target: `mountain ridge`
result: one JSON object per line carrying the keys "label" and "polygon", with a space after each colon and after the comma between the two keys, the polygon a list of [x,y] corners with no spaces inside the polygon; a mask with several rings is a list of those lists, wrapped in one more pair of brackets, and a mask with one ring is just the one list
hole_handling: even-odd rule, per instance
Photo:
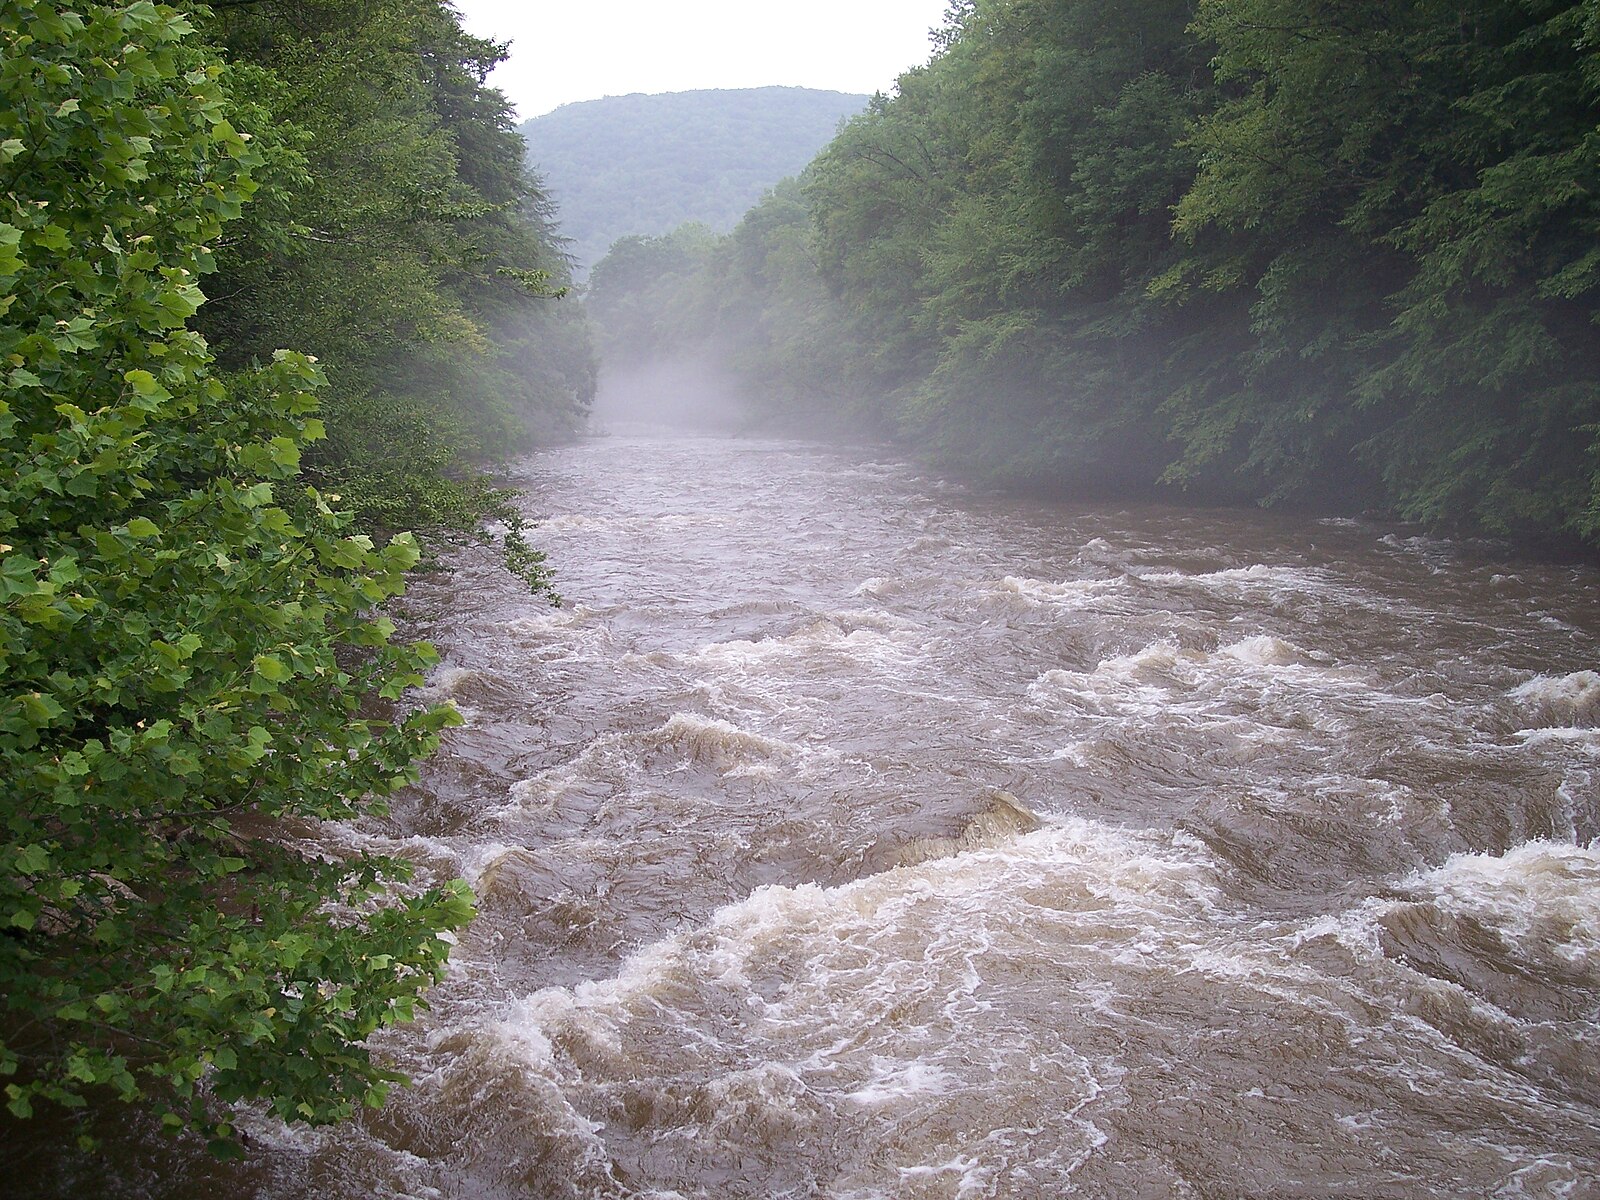
{"label": "mountain ridge", "polygon": [[798,87],[773,87],[630,94],[569,103],[519,125],[532,164],[559,207],[561,230],[582,276],[617,238],[630,235],[656,236],[689,222],[700,222],[721,233],[731,228],[775,184],[801,170],[833,138],[841,122],[865,109],[868,96]]}

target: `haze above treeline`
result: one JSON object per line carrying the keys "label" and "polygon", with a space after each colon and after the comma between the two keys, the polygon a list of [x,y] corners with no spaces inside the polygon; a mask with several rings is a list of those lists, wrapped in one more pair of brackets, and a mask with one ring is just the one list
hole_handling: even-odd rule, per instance
{"label": "haze above treeline", "polygon": [[890,89],[899,74],[927,59],[931,30],[942,22],[947,0],[809,0],[805,5],[757,4],[742,0],[682,0],[668,5],[655,0],[610,0],[603,4],[529,4],[522,0],[455,0],[470,33],[509,45],[510,53],[487,80],[506,94],[523,120],[539,117],[564,105],[640,93],[670,94],[712,89],[756,89],[783,85],[861,95]]}

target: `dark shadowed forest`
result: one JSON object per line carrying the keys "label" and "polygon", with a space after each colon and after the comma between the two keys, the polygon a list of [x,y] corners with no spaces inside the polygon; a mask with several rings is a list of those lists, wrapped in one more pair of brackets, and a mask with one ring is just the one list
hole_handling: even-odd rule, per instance
{"label": "dark shadowed forest", "polygon": [[1461,4],[1272,0],[1087,4],[1074,0],[985,0],[956,5],[934,58],[877,99],[795,180],[776,188],[725,238],[689,230],[619,246],[596,268],[589,301],[611,354],[641,355],[709,344],[741,372],[752,404],[765,419],[797,429],[828,427],[902,439],[942,465],[995,480],[1085,495],[1136,494],[1377,513],[1443,528],[1593,545],[1600,536],[1600,57],[1600,10],[1588,3],[1500,0]]}

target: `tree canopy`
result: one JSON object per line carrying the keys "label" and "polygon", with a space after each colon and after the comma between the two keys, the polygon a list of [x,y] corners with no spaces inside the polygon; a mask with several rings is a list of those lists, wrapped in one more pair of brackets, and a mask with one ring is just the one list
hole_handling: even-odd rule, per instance
{"label": "tree canopy", "polygon": [[[399,643],[384,609],[422,553],[406,524],[468,532],[497,502],[491,481],[476,473],[498,453],[572,426],[592,389],[593,361],[581,315],[555,297],[567,277],[548,202],[527,174],[504,100],[483,83],[501,48],[463,35],[453,9],[438,0],[255,4],[217,9],[57,0],[0,0],[0,824],[0,1072],[10,1113],[25,1118],[43,1101],[78,1110],[96,1095],[153,1104],[171,1126],[197,1125],[231,1147],[223,1102],[255,1098],[283,1118],[325,1123],[380,1100],[396,1076],[369,1055],[367,1035],[416,1011],[472,907],[464,884],[414,885],[404,862],[319,848],[316,823],[378,813],[457,714],[404,699],[434,658],[428,646]],[[539,557],[512,531],[513,564],[537,582]]]}
{"label": "tree canopy", "polygon": [[329,379],[323,403],[329,436],[306,457],[311,478],[338,492],[368,526],[438,530],[472,525],[494,502],[474,468],[581,427],[594,391],[596,367],[581,309],[554,296],[571,281],[551,202],[527,169],[508,103],[483,83],[505,48],[465,34],[454,11],[439,0],[260,0],[198,16],[203,33],[235,64],[237,94],[272,147],[254,199],[217,253],[218,274],[198,321],[229,370],[263,360],[282,344],[319,356]]}
{"label": "tree canopy", "polygon": [[[1111,6],[1079,0],[968,0],[953,7],[935,57],[849,123],[792,186],[777,189],[730,235],[677,275],[685,292],[660,306],[667,335],[727,346],[757,406],[778,422],[867,428],[907,440],[936,460],[997,479],[1089,493],[1149,493],[1381,512],[1443,528],[1600,543],[1600,134],[1599,10],[1592,0],[1482,0],[1463,6],[1416,0],[1148,0]],[[596,311],[630,311],[623,298],[601,295],[605,263],[596,272]]]}

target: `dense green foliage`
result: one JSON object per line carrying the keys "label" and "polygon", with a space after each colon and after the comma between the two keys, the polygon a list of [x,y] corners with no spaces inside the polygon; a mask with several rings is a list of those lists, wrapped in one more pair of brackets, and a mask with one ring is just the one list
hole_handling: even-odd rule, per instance
{"label": "dense green foliage", "polygon": [[530,158],[560,203],[574,258],[585,268],[592,267],[620,236],[658,236],[686,223],[702,223],[717,231],[728,231],[769,187],[800,170],[835,134],[841,121],[862,111],[867,97],[791,86],[612,97],[566,105],[521,125]]}
{"label": "dense green foliage", "polygon": [[552,207],[524,164],[524,149],[503,96],[482,84],[504,49],[464,33],[454,12],[436,0],[256,0],[205,16],[201,28],[238,65],[236,91],[273,149],[256,198],[218,251],[218,273],[199,323],[230,370],[263,360],[283,344],[317,356],[330,380],[322,400],[329,436],[306,457],[309,477],[337,492],[367,526],[429,530],[469,527],[494,506],[492,492],[471,468],[580,427],[593,394],[595,366],[582,310],[550,295],[568,284],[569,268],[552,226]]}
{"label": "dense green foliage", "polygon": [[[661,342],[709,341],[742,369],[754,403],[776,419],[814,429],[828,421],[908,438],[938,460],[996,478],[1095,493],[1187,490],[1196,497],[1377,510],[1446,527],[1600,542],[1600,6],[1592,0],[1485,0],[1451,5],[1413,0],[1147,0],[1116,6],[1077,0],[968,0],[954,8],[937,55],[844,129],[795,184],[774,191],[734,233],[651,285]],[[640,320],[609,261],[595,270],[594,310]]]}
{"label": "dense green foliage", "polygon": [[631,235],[618,239],[589,280],[586,298],[595,321],[600,353],[607,363],[631,365],[669,356],[676,346],[702,332],[715,318],[715,300],[704,267],[719,246],[719,238],[704,224],[686,224],[663,236],[649,237]]}
{"label": "dense green foliage", "polygon": [[[457,714],[405,704],[433,652],[391,642],[395,626],[380,613],[421,553],[401,522],[470,528],[496,501],[471,465],[575,419],[593,383],[586,334],[548,295],[565,278],[544,199],[527,177],[502,97],[481,85],[499,50],[464,36],[440,0],[230,5],[210,10],[63,0],[0,0],[0,825],[0,1070],[10,1113],[25,1118],[41,1100],[79,1109],[94,1095],[149,1100],[173,1127],[196,1123],[231,1145],[208,1100],[258,1099],[282,1117],[324,1123],[381,1100],[393,1074],[371,1059],[363,1042],[378,1027],[408,1018],[444,967],[448,935],[472,915],[465,886],[411,887],[405,863],[319,848],[314,823],[378,811]],[[511,567],[538,580],[539,557],[512,532]]]}

